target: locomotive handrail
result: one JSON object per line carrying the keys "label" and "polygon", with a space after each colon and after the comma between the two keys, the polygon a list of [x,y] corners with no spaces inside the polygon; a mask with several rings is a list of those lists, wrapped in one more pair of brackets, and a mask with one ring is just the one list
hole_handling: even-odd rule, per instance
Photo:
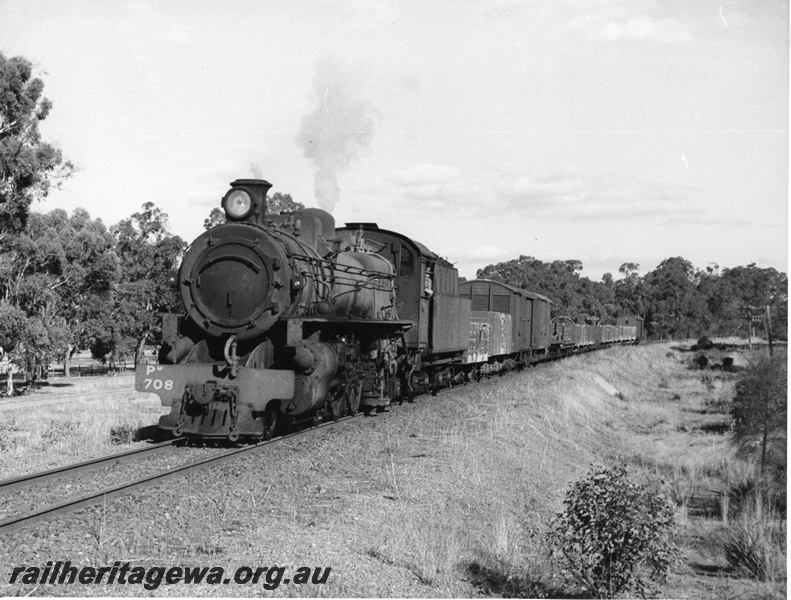
{"label": "locomotive handrail", "polygon": [[364,269],[350,265],[339,264],[326,259],[313,257],[294,253],[292,256],[297,259],[312,263],[322,263],[327,266],[331,267],[335,270],[340,270],[351,274],[355,274],[368,277],[375,277],[385,279],[395,279],[396,275],[393,273],[388,273],[380,271],[375,271],[368,269]]}

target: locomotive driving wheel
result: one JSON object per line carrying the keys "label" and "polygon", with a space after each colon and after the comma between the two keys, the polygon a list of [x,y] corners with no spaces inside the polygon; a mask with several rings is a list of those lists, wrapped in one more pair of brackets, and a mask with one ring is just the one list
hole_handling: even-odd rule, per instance
{"label": "locomotive driving wheel", "polygon": [[347,414],[354,416],[359,409],[362,395],[362,381],[358,376],[357,378],[348,380],[346,384],[346,402]]}
{"label": "locomotive driving wheel", "polygon": [[278,423],[278,409],[270,404],[265,410],[262,417],[263,425],[263,440],[266,441],[271,440],[275,433]]}
{"label": "locomotive driving wheel", "polygon": [[346,396],[346,386],[340,384],[336,384],[330,388],[328,395],[328,399],[326,403],[326,408],[328,416],[331,420],[336,421],[343,416],[344,412]]}

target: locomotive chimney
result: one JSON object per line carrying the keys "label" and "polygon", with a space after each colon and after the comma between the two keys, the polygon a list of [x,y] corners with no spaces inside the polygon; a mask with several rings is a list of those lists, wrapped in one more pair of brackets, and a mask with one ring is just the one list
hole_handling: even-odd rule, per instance
{"label": "locomotive chimney", "polygon": [[253,198],[253,210],[251,215],[246,220],[254,222],[262,226],[266,226],[266,198],[268,190],[272,187],[272,184],[264,180],[258,179],[238,179],[231,183],[232,190],[241,188],[250,193]]}

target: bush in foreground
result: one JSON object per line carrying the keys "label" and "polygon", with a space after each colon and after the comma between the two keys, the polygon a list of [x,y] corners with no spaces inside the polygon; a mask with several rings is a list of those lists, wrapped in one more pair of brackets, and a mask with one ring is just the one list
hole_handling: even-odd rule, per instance
{"label": "bush in foreground", "polygon": [[635,591],[643,595],[652,592],[652,584],[663,582],[678,552],[670,538],[674,527],[674,508],[668,498],[647,486],[631,482],[624,467],[595,470],[572,486],[564,501],[566,509],[555,517],[548,537],[555,556],[559,556],[567,570],[590,594],[596,597],[611,597],[623,591]]}
{"label": "bush in foreground", "polygon": [[725,557],[730,567],[738,574],[762,581],[773,581],[785,576],[785,559],[783,550],[786,536],[784,522],[778,519],[759,518],[754,515],[746,515],[731,524],[725,536],[724,545]]}
{"label": "bush in foreground", "polygon": [[740,449],[743,455],[755,457],[758,461],[762,473],[770,472],[784,488],[786,481],[787,447],[787,356],[770,357],[761,355],[751,363],[736,385],[736,391],[731,412],[734,431],[734,441]]}

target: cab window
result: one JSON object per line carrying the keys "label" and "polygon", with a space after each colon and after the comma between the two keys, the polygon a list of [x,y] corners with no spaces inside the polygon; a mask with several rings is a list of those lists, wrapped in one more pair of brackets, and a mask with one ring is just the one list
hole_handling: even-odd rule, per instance
{"label": "cab window", "polygon": [[399,275],[403,277],[412,277],[415,272],[415,255],[405,246],[401,244]]}

